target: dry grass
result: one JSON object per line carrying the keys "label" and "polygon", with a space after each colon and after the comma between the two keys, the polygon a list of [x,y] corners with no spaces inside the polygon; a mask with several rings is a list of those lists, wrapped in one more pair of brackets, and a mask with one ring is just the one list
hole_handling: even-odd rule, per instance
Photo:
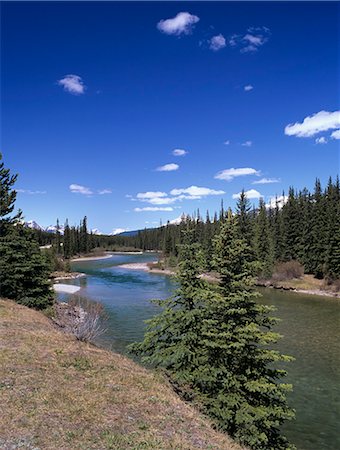
{"label": "dry grass", "polygon": [[322,280],[317,279],[312,275],[304,275],[300,278],[296,278],[284,281],[279,281],[275,283],[278,287],[290,288],[294,289],[305,290],[321,290],[322,288]]}
{"label": "dry grass", "polygon": [[1,401],[0,438],[0,449],[29,448],[65,450],[90,449],[206,449],[241,450],[240,446],[233,442],[225,435],[213,430],[208,420],[178,398],[161,376],[146,370],[124,357],[81,342],[53,327],[50,321],[40,313],[8,301],[0,300],[0,395]]}

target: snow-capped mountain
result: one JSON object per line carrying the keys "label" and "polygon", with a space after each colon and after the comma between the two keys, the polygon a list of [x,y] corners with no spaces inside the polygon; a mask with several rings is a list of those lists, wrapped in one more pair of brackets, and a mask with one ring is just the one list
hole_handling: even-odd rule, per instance
{"label": "snow-capped mountain", "polygon": [[91,233],[94,235],[100,235],[104,234],[102,233],[96,228],[95,228],[91,230]]}
{"label": "snow-capped mountain", "polygon": [[[55,225],[52,225],[48,226],[45,230],[46,232],[51,233],[56,233],[57,231],[57,227]],[[59,228],[59,233],[63,235],[64,233],[64,228],[65,227],[61,226]]]}
{"label": "snow-capped mountain", "polygon": [[29,220],[31,221],[24,222],[24,225],[25,227],[37,230],[39,230],[43,231],[45,229],[38,224],[38,223],[33,220]]}

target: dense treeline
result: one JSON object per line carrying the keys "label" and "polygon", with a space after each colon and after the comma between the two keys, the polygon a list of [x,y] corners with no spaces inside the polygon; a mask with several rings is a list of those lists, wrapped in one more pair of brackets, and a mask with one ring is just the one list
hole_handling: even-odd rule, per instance
{"label": "dense treeline", "polygon": [[[259,274],[265,277],[270,276],[276,263],[294,260],[302,264],[305,272],[319,278],[339,279],[340,275],[340,189],[339,177],[334,181],[330,178],[326,188],[322,189],[320,181],[316,180],[313,193],[305,189],[298,191],[290,188],[287,196],[283,196],[268,207],[261,198],[257,209],[253,207],[243,191],[238,200],[235,213],[238,219],[239,232],[245,239],[250,248],[250,257],[257,260],[259,264]],[[198,211],[191,216],[183,215],[181,223],[167,225],[152,229],[141,230],[132,235],[120,235],[116,236],[96,235],[88,232],[86,216],[78,226],[69,226],[67,219],[64,228],[64,236],[58,231],[59,221],[57,225],[57,232],[53,234],[38,230],[34,231],[40,245],[53,244],[57,254],[67,259],[78,254],[85,254],[97,248],[112,250],[124,248],[146,250],[158,250],[164,255],[169,265],[176,265],[178,260],[178,245],[183,244],[183,232],[189,224],[194,231],[196,242],[201,244],[205,254],[206,270],[211,270],[212,242],[226,218],[226,213],[222,202],[220,210],[211,217],[208,210],[204,218]]]}
{"label": "dense treeline", "polygon": [[[334,181],[330,179],[325,189],[322,189],[320,181],[316,180],[314,191],[310,193],[307,189],[297,192],[291,187],[283,205],[282,198],[269,208],[261,198],[257,209],[253,208],[243,190],[238,201],[235,213],[237,217],[240,236],[244,237],[250,249],[249,257],[255,259],[260,263],[259,270],[264,276],[270,276],[276,262],[284,262],[294,260],[299,261],[304,267],[306,273],[312,274],[318,278],[328,277],[332,279],[340,278],[340,190],[339,177]],[[159,250],[175,264],[178,256],[178,244],[183,244],[183,237],[182,230],[186,229],[188,222],[194,230],[196,242],[202,245],[205,256],[207,270],[211,270],[212,242],[226,219],[226,214],[222,204],[219,214],[215,213],[212,219],[208,211],[204,219],[198,210],[194,216],[183,216],[182,222],[177,225],[168,224],[163,227],[141,231],[134,236],[118,236],[112,238],[112,244],[139,248],[145,250]]]}

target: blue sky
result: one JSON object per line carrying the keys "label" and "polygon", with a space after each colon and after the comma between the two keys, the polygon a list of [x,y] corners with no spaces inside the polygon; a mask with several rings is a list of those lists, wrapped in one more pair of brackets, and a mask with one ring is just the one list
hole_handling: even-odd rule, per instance
{"label": "blue sky", "polygon": [[26,3],[9,2],[1,4],[2,35],[1,94],[2,121],[1,148],[6,165],[19,174],[17,206],[23,209],[26,219],[35,219],[43,227],[68,218],[72,225],[87,215],[91,227],[109,234],[114,228],[134,229],[157,225],[199,208],[202,214],[218,209],[222,198],[226,206],[235,206],[235,196],[244,188],[256,204],[260,194],[269,202],[271,196],[280,195],[291,186],[312,189],[317,176],[325,184],[329,176],[335,177],[339,172],[340,113],[339,108],[339,3],[250,2],[94,3]]}

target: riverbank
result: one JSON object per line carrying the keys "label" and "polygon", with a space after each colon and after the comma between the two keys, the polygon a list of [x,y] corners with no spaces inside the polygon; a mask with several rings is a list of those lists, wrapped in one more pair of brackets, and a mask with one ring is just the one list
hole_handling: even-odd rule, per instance
{"label": "riverbank", "polygon": [[51,277],[53,281],[70,280],[86,277],[86,274],[77,272],[69,272],[61,271],[57,271],[52,273]]}
{"label": "riverbank", "polygon": [[71,259],[71,262],[86,261],[90,261],[106,259],[111,258],[113,254],[113,251],[112,253],[98,256],[86,256],[74,258]]}
{"label": "riverbank", "polygon": [[[294,279],[283,282],[278,282],[274,283],[270,281],[257,281],[255,286],[263,287],[285,291],[289,291],[302,294],[322,296],[331,297],[340,299],[340,292],[336,292],[329,290],[321,289],[322,281],[316,279],[310,275],[305,275],[300,279]],[[146,271],[150,273],[167,275],[168,276],[175,276],[175,269],[163,269],[155,267],[152,264],[143,262],[144,263],[130,263],[117,266],[118,267],[131,270],[135,270]],[[218,282],[218,277],[210,273],[202,273],[201,278],[209,282],[216,283]]]}
{"label": "riverbank", "polygon": [[0,300],[0,334],[1,338],[0,369],[2,408],[2,418],[0,424],[0,448],[39,448],[49,450],[69,449],[76,450],[90,448],[94,450],[143,448],[168,449],[200,449],[241,450],[241,446],[233,442],[228,436],[213,429],[210,422],[192,407],[181,400],[162,376],[147,370],[125,357],[78,341],[73,336],[63,332],[41,313],[7,300]]}

